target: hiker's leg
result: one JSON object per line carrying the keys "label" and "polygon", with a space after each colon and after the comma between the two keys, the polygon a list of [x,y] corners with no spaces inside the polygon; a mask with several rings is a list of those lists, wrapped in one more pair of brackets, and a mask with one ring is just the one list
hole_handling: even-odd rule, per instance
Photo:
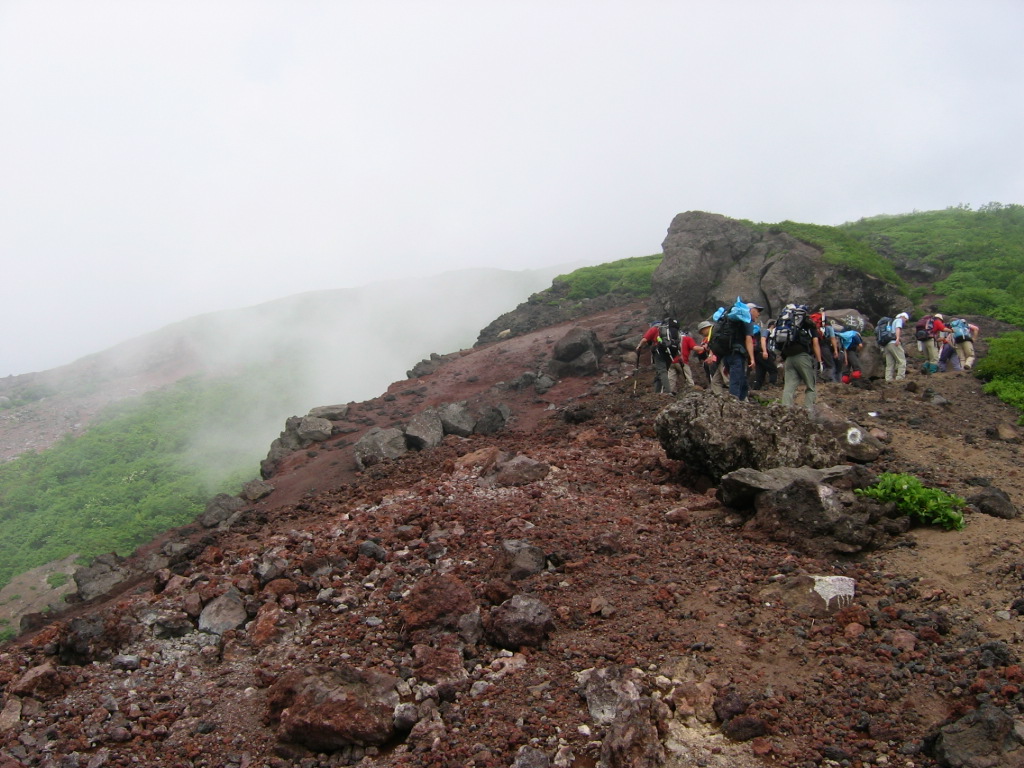
{"label": "hiker's leg", "polygon": [[794,398],[797,385],[800,379],[800,375],[793,361],[795,356],[784,359],[783,368],[783,392],[781,401],[783,405],[787,406],[792,405]]}
{"label": "hiker's leg", "polygon": [[883,347],[883,354],[885,365],[885,373],[884,377],[886,382],[893,382],[897,363],[895,351],[896,342],[892,342]]}
{"label": "hiker's leg", "polygon": [[805,391],[804,402],[805,406],[808,410],[812,410],[816,400],[816,375],[814,361],[813,357],[808,354],[801,354],[796,356],[796,365],[800,376],[806,387]]}
{"label": "hiker's leg", "polygon": [[901,343],[894,343],[889,346],[893,348],[894,356],[896,360],[896,373],[895,380],[898,381],[905,379],[907,362],[905,350]]}

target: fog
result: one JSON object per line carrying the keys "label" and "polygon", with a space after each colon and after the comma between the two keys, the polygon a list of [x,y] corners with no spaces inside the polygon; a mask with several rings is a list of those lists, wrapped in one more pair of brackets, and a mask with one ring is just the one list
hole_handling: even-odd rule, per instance
{"label": "fog", "polygon": [[571,0],[510,2],[382,0],[378,2],[238,0],[90,0],[0,0],[0,332],[0,376],[52,368],[195,315],[250,306],[289,296],[469,268],[536,269],[576,260],[601,261],[657,253],[674,214],[700,209],[752,221],[837,224],[867,216],[1024,200],[1024,99],[1024,4],[1016,0],[866,0],[853,4],[805,0],[698,2]]}
{"label": "fog", "polygon": [[62,389],[72,380],[87,388],[118,381],[153,382],[188,375],[230,380],[237,402],[248,404],[244,413],[209,413],[205,428],[193,437],[192,460],[214,482],[223,478],[225,468],[244,458],[257,474],[256,460],[262,459],[289,416],[306,414],[312,407],[362,401],[381,395],[393,382],[405,380],[410,368],[433,353],[446,354],[473,347],[481,329],[537,292],[549,287],[555,276],[572,270],[574,264],[551,269],[514,271],[485,269],[456,271],[420,280],[390,280],[356,288],[306,293],[250,307],[198,316],[129,341],[53,373]]}

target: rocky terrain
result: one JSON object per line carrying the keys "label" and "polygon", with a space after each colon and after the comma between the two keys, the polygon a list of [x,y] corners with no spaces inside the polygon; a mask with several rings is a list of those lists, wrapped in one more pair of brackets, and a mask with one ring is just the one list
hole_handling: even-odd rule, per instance
{"label": "rocky terrain", "polygon": [[[1024,765],[1021,731],[1024,551],[1018,514],[1024,499],[1017,417],[965,373],[912,374],[901,384],[822,385],[822,410],[859,424],[881,447],[868,462],[839,461],[848,485],[884,471],[914,472],[928,484],[970,498],[995,487],[1007,496],[1006,517],[969,507],[964,531],[892,525],[889,536],[851,553],[820,546],[813,531],[781,523],[774,530],[748,506],[723,506],[719,481],[668,455],[654,426],[668,406],[726,408],[703,389],[677,400],[650,392],[650,366],[634,367],[632,348],[646,324],[649,307],[634,302],[445,356],[420,377],[394,383],[380,398],[328,410],[329,433],[277,453],[252,493],[112,567],[132,576],[61,616],[38,618],[0,652],[0,766],[509,766],[996,766]],[[491,426],[459,434],[450,424],[427,443],[394,458],[367,449],[366,438],[460,403]],[[787,420],[776,386],[745,407],[756,419]],[[554,358],[569,340],[588,339],[595,359],[577,369]]]}

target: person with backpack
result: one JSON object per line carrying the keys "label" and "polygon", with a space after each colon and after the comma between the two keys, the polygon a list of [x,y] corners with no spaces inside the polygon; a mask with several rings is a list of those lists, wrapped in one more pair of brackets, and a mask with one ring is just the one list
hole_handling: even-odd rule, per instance
{"label": "person with backpack", "polygon": [[[747,372],[756,366],[753,326],[758,320],[763,307],[751,302],[742,302],[739,298],[733,308],[720,314],[711,335],[711,349],[719,359],[719,368],[715,376],[728,380],[728,392],[741,401],[745,401],[749,394]],[[712,390],[717,391],[713,380]]]}
{"label": "person with backpack", "polygon": [[909,314],[905,312],[900,312],[894,318],[882,317],[875,326],[875,333],[885,361],[885,382],[903,381],[906,376],[906,356],[902,342],[902,332],[904,325],[909,319]]}
{"label": "person with backpack", "polygon": [[792,406],[798,385],[802,382],[805,387],[804,403],[807,410],[812,410],[816,399],[816,363],[820,366],[822,362],[821,343],[821,334],[815,321],[811,319],[806,307],[790,304],[784,308],[776,324],[776,349],[783,359],[783,384],[782,405]]}
{"label": "person with backpack", "polygon": [[980,335],[980,328],[976,325],[969,323],[965,318],[956,318],[950,324],[953,338],[953,342],[964,369],[968,371],[972,369],[975,361],[975,352],[974,343]]}
{"label": "person with backpack", "polygon": [[718,369],[718,359],[710,347],[710,338],[715,324],[707,319],[698,324],[697,330],[701,341],[693,350],[701,364],[708,381],[710,390],[717,394],[724,394],[727,390],[726,386],[717,375]]}
{"label": "person with backpack", "polygon": [[653,383],[655,393],[672,394],[669,376],[669,367],[673,359],[679,354],[680,333],[678,320],[667,318],[659,323],[655,323],[647,330],[635,349],[638,355],[645,344],[651,347],[651,357],[655,372]]}
{"label": "person with backpack", "polygon": [[939,348],[939,353],[938,372],[945,372],[950,369],[954,371],[961,371],[963,368],[954,343],[952,327],[947,325],[944,329],[937,334],[936,342]]}
{"label": "person with backpack", "polygon": [[819,373],[819,377],[822,382],[826,383],[839,381],[839,375],[841,367],[841,355],[837,336],[835,330],[825,314],[825,309],[821,308],[810,316],[819,330],[820,337],[821,363]]}
{"label": "person with backpack", "polygon": [[937,373],[938,369],[940,350],[937,336],[946,328],[943,315],[937,313],[933,315],[926,315],[919,320],[915,327],[915,337],[918,342],[919,350],[924,353],[926,360],[921,369],[922,373],[927,374]]}
{"label": "person with backpack", "polygon": [[837,334],[843,350],[844,360],[843,371],[841,381],[848,384],[852,380],[861,379],[862,373],[859,357],[859,352],[864,348],[863,337],[855,330],[842,331]]}
{"label": "person with backpack", "polygon": [[680,332],[679,353],[671,362],[668,373],[670,392],[674,394],[679,394],[679,379],[683,378],[691,389],[696,386],[690,369],[689,362],[691,353],[697,346],[695,341],[689,334]]}
{"label": "person with backpack", "polygon": [[756,356],[755,354],[756,368],[754,375],[754,380],[751,386],[751,390],[761,390],[765,384],[766,377],[769,386],[776,386],[778,379],[778,371],[774,343],[776,320],[769,320],[766,327],[762,329],[756,325],[757,334],[755,338]]}

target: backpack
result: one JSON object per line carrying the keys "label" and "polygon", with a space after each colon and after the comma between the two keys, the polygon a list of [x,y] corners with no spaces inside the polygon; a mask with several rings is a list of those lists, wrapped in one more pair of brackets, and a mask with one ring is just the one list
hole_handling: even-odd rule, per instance
{"label": "backpack", "polygon": [[711,351],[720,359],[731,353],[734,345],[734,339],[742,338],[742,330],[737,326],[741,322],[731,318],[728,313],[723,311],[718,317],[709,337],[709,346]]}
{"label": "backpack", "polygon": [[934,327],[934,319],[932,315],[927,315],[918,320],[915,326],[915,338],[919,341],[925,341],[934,338],[935,334]]}
{"label": "backpack", "polygon": [[896,335],[892,326],[894,319],[890,317],[881,317],[875,325],[875,331],[877,343],[879,347],[884,347],[896,340]]}
{"label": "backpack", "polygon": [[969,325],[965,319],[959,318],[953,321],[950,325],[955,341],[960,342],[973,340]]}
{"label": "backpack", "polygon": [[[784,357],[799,351],[810,351],[812,334],[805,326],[809,316],[808,306],[804,305],[787,304],[783,309],[777,321],[775,329],[775,345],[777,349],[782,351]],[[796,349],[794,345],[799,345],[801,349]]]}
{"label": "backpack", "polygon": [[844,350],[854,349],[863,344],[863,340],[859,333],[855,330],[846,330],[838,333]]}
{"label": "backpack", "polygon": [[657,345],[657,349],[662,353],[668,355],[672,360],[680,353],[680,342],[681,344],[680,330],[678,327],[672,328],[668,319],[667,319],[658,324],[659,334]]}

